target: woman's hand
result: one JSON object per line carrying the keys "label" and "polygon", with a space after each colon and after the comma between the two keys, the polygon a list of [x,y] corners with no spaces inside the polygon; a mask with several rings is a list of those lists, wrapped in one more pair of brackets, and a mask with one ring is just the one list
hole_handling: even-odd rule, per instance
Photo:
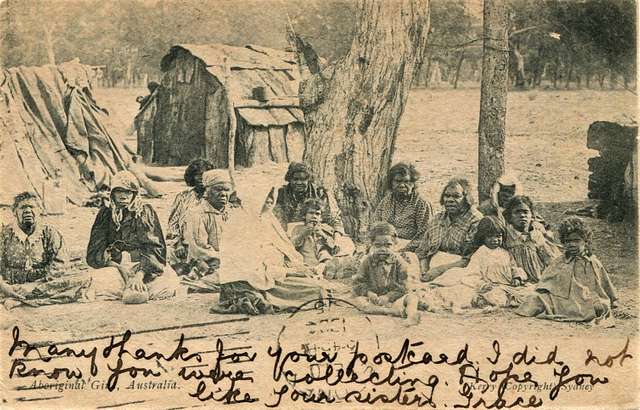
{"label": "woman's hand", "polygon": [[369,291],[368,293],[367,291],[367,297],[370,303],[374,304],[375,305],[380,305],[380,299],[378,295],[373,292]]}
{"label": "woman's hand", "polygon": [[137,292],[143,292],[147,291],[147,287],[143,282],[144,272],[142,271],[138,271],[132,276],[128,282],[126,287],[131,289]]}
{"label": "woman's hand", "polygon": [[112,258],[110,249],[108,248],[103,252],[103,256],[104,266],[110,266],[111,261],[112,263]]}

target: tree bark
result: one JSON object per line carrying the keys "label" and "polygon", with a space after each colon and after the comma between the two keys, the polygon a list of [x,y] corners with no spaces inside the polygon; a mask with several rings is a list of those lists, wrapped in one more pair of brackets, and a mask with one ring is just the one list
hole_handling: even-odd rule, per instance
{"label": "tree bark", "polygon": [[428,0],[360,0],[357,5],[355,35],[349,53],[335,65],[301,84],[302,98],[301,105],[305,114],[305,147],[303,161],[310,166],[315,178],[334,194],[343,215],[345,229],[355,240],[362,240],[366,237],[371,209],[379,200],[383,191],[386,174],[390,166],[395,145],[397,131],[416,69],[423,60],[429,28],[429,13]]}
{"label": "tree bark", "polygon": [[489,199],[491,187],[504,171],[504,163],[505,127],[507,107],[507,101],[509,45],[508,41],[506,0],[485,0],[483,15],[483,63],[479,123],[478,132],[479,136],[478,157],[478,191],[480,200]]}

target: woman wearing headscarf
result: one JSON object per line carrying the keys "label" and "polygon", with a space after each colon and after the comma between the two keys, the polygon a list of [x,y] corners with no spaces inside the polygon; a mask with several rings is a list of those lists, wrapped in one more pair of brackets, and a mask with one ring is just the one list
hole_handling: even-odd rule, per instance
{"label": "woman wearing headscarf", "polygon": [[162,230],[158,217],[151,205],[143,203],[139,196],[140,187],[134,175],[127,171],[121,171],[113,177],[111,183],[110,204],[99,211],[92,227],[86,257],[88,265],[97,270],[92,273],[93,286],[97,298],[112,299],[121,299],[126,303],[143,303],[148,300],[169,298],[175,296],[180,289],[179,281],[175,272],[166,262],[166,247]]}
{"label": "woman wearing headscarf", "polygon": [[[522,185],[515,175],[509,174],[505,174],[499,178],[493,186],[490,192],[490,198],[484,201],[478,206],[478,210],[485,216],[496,216],[503,223],[507,223],[503,215],[505,209],[510,201],[513,197],[523,195]],[[538,213],[532,213],[532,223],[539,224],[545,229],[550,229],[544,220]]]}
{"label": "woman wearing headscarf", "polygon": [[485,216],[496,216],[502,220],[502,214],[507,204],[513,196],[521,194],[521,185],[517,178],[513,175],[505,174],[498,179],[493,185],[490,192],[490,198],[484,201],[478,206],[478,210]]}
{"label": "woman wearing headscarf", "polygon": [[184,234],[188,247],[188,258],[192,264],[205,264],[210,267],[209,280],[220,287],[220,303],[213,308],[212,312],[258,314],[276,312],[296,307],[307,301],[321,297],[323,280],[305,271],[301,255],[296,251],[292,244],[277,233],[270,224],[238,207],[228,206],[233,187],[227,171],[213,170],[203,173],[203,184],[206,189],[203,202],[187,217]]}

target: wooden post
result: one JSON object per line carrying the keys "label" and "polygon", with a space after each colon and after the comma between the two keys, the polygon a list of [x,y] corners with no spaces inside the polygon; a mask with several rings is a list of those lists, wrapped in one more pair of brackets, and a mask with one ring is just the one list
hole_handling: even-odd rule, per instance
{"label": "wooden post", "polygon": [[228,160],[228,169],[231,180],[234,181],[235,159],[235,139],[237,127],[237,121],[234,104],[230,94],[230,86],[231,68],[229,65],[226,56],[223,61],[224,66],[223,69],[225,74],[224,83],[224,87],[226,91],[227,112],[229,113],[228,145],[228,150],[227,154]]}
{"label": "wooden post", "polygon": [[478,132],[479,137],[478,156],[478,193],[481,201],[489,198],[491,187],[504,172],[505,164],[504,154],[505,136],[505,127],[507,108],[507,99],[509,51],[506,4],[506,0],[485,0],[483,16],[483,60],[480,110]]}

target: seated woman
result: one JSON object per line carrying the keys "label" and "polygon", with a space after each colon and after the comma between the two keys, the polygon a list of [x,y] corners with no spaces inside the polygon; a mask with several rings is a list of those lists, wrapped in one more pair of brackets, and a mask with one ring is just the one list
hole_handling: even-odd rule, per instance
{"label": "seated woman", "polygon": [[344,235],[343,221],[339,209],[335,200],[332,195],[323,188],[318,186],[312,181],[310,172],[306,165],[301,163],[293,162],[289,165],[285,178],[287,184],[279,188],[276,195],[274,188],[269,194],[266,200],[263,209],[268,209],[272,207],[273,214],[281,224],[284,230],[287,231],[289,223],[300,222],[304,222],[303,203],[309,199],[316,199],[322,202],[323,206],[322,213],[322,222],[333,227],[337,233]]}
{"label": "seated woman", "polygon": [[578,322],[591,321],[597,324],[612,325],[611,309],[615,307],[617,296],[613,285],[606,270],[598,259],[592,252],[592,231],[583,220],[577,217],[569,217],[562,221],[559,228],[561,241],[565,248],[565,254],[555,259],[544,272],[536,290],[536,294],[529,297],[516,313],[525,316],[529,316],[560,321],[574,321]]}
{"label": "seated woman", "polygon": [[305,267],[301,256],[289,241],[285,241],[266,223],[259,218],[251,216],[241,207],[234,208],[229,206],[229,199],[233,189],[227,171],[213,170],[203,173],[203,183],[206,189],[204,199],[199,206],[189,214],[185,227],[184,238],[188,245],[188,259],[194,263],[204,261],[213,267],[209,280],[220,287],[220,302],[212,308],[212,312],[258,314],[279,312],[295,308],[307,301],[320,298],[324,293],[323,285],[328,283]]}
{"label": "seated woman", "polygon": [[534,205],[529,197],[519,195],[512,198],[507,205],[503,214],[504,219],[507,223],[507,234],[505,240],[505,247],[513,256],[516,262],[527,274],[527,282],[537,283],[540,279],[542,273],[552,260],[561,254],[559,247],[554,242],[553,235],[541,223],[534,221]]}
{"label": "seated woman", "polygon": [[166,263],[166,248],[163,234],[158,217],[151,205],[142,203],[139,197],[139,186],[135,176],[127,171],[121,171],[112,177],[111,188],[110,206],[101,209],[98,213],[91,230],[86,259],[89,266],[96,269],[91,275],[96,298],[121,300],[125,303],[143,303],[147,301],[170,298],[182,292],[176,272]]}
{"label": "seated woman", "polygon": [[398,237],[398,242],[404,251],[415,252],[419,245],[428,223],[433,215],[432,207],[430,203],[422,198],[416,189],[416,182],[420,176],[413,165],[401,162],[396,164],[389,169],[387,176],[387,191],[374,211],[374,221],[380,221],[387,222],[395,227]]}
{"label": "seated woman", "polygon": [[190,188],[177,194],[172,205],[169,215],[167,238],[167,258],[169,263],[177,272],[182,273],[189,268],[186,266],[187,252],[186,245],[183,240],[183,232],[187,211],[199,205],[204,192],[204,188],[202,184],[202,174],[205,172],[214,168],[213,164],[204,159],[196,159],[191,161],[185,170],[184,177],[185,182]]}
{"label": "seated woman", "polygon": [[507,250],[503,248],[503,241],[506,236],[506,227],[496,216],[484,217],[479,223],[472,244],[473,251],[468,265],[464,268],[452,268],[431,282],[432,287],[422,292],[421,301],[428,306],[427,310],[434,311],[447,310],[458,311],[466,308],[490,306],[502,307],[517,306],[523,298],[522,293],[517,287],[521,286],[526,279],[526,273],[520,268]]}
{"label": "seated woman", "polygon": [[444,206],[444,210],[434,216],[428,223],[424,234],[416,253],[420,260],[422,275],[421,279],[426,282],[433,280],[448,270],[455,267],[463,267],[467,264],[470,251],[470,246],[478,224],[482,216],[473,206],[474,201],[468,180],[461,178],[454,178],[447,183],[441,195],[440,203]]}
{"label": "seated woman", "polygon": [[373,220],[387,222],[395,227],[398,237],[395,250],[402,252],[408,264],[408,286],[413,289],[419,284],[420,272],[420,264],[415,254],[429,221],[433,215],[432,207],[430,203],[422,198],[415,188],[419,175],[413,164],[400,162],[390,168],[387,175],[387,191],[373,213]]}
{"label": "seated woman", "polygon": [[69,273],[68,258],[62,236],[56,228],[40,221],[42,209],[34,192],[22,192],[15,197],[12,209],[15,218],[11,223],[0,226],[0,302],[8,308],[22,304],[39,305],[74,302],[86,298],[85,292],[90,282],[87,278]]}

